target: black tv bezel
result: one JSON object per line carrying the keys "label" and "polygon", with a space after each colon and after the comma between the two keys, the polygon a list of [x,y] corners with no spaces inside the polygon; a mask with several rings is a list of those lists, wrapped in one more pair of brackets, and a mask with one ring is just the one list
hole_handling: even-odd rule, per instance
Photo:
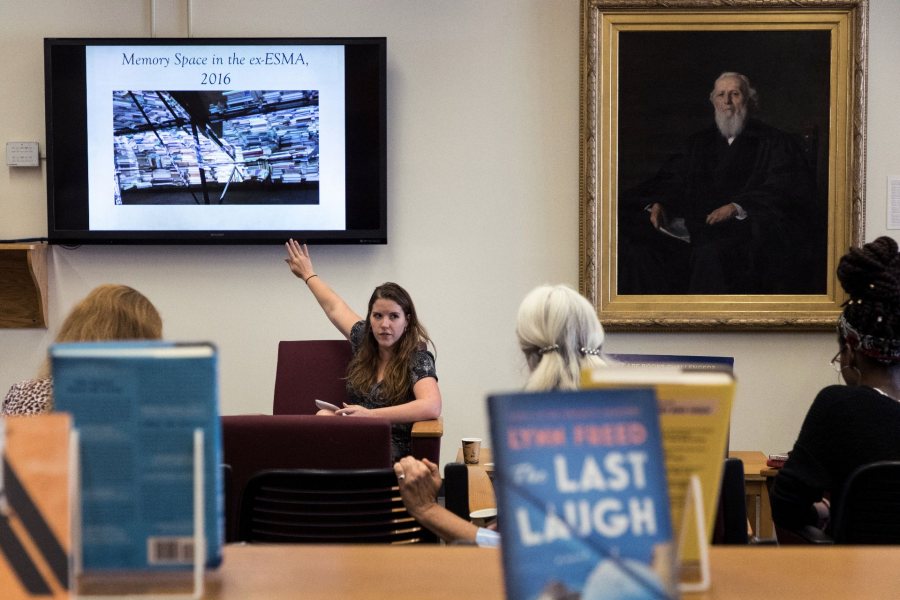
{"label": "black tv bezel", "polygon": [[[45,98],[47,184],[47,223],[49,243],[62,245],[113,244],[179,245],[184,244],[273,244],[292,238],[318,244],[387,244],[387,170],[386,37],[266,37],[230,38],[44,38]],[[67,52],[54,52],[58,48],[85,47],[92,45],[162,45],[181,46],[230,45],[241,46],[264,45],[342,45],[350,50],[373,45],[378,81],[371,88],[376,96],[367,106],[367,112],[352,112],[352,96],[363,92],[353,87],[368,83],[354,78],[355,73],[345,72],[345,87],[348,97],[346,115],[346,189],[345,200],[347,225],[344,230],[140,230],[90,231],[87,220],[87,140],[85,64]],[[71,202],[72,194],[81,195],[83,228],[75,228],[67,224],[57,225],[59,203]],[[52,67],[65,59],[69,61],[62,73]],[[80,121],[71,119],[70,114],[81,114]],[[378,153],[374,160],[370,158],[373,147]],[[73,156],[72,145],[77,146],[78,156]],[[61,158],[62,152],[69,152],[66,159]]]}

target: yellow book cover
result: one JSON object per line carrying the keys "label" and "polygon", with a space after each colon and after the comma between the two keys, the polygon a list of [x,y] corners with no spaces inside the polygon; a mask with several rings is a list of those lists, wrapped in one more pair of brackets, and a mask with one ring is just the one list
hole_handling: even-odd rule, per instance
{"label": "yellow book cover", "polygon": [[730,418],[735,386],[734,378],[729,372],[692,370],[674,366],[637,368],[612,366],[583,372],[582,387],[649,387],[656,390],[670,498],[671,518],[676,537],[684,536],[680,543],[682,566],[690,568],[700,560],[700,548],[696,537],[697,525],[691,510],[683,520],[687,492],[691,475],[697,474],[701,486],[707,544],[711,541],[718,502],[730,424]]}
{"label": "yellow book cover", "polygon": [[0,589],[3,600],[68,598],[68,565],[70,553],[69,454],[70,415],[62,413],[0,418],[0,448],[3,458],[0,473]]}

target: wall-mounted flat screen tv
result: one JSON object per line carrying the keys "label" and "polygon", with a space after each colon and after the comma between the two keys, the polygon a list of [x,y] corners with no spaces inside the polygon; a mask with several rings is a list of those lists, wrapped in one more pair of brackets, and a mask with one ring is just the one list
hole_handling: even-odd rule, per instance
{"label": "wall-mounted flat screen tv", "polygon": [[386,243],[386,40],[382,38],[196,38],[100,39],[46,38],[44,43],[47,141],[48,239],[57,244],[133,243],[142,244],[280,243],[291,237],[317,243]]}

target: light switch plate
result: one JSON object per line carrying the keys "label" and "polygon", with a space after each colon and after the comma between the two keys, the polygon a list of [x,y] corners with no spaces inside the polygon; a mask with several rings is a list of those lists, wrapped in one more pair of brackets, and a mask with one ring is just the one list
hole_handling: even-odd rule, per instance
{"label": "light switch plate", "polygon": [[6,160],[7,166],[16,167],[36,167],[40,166],[39,146],[38,142],[7,142],[6,149]]}

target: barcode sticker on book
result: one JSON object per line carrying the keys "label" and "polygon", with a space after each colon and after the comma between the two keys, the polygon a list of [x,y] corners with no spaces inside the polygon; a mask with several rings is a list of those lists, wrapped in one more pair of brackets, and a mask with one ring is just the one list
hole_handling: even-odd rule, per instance
{"label": "barcode sticker on book", "polygon": [[194,560],[194,541],[192,537],[163,537],[157,536],[148,538],[148,562],[152,565],[192,564]]}

